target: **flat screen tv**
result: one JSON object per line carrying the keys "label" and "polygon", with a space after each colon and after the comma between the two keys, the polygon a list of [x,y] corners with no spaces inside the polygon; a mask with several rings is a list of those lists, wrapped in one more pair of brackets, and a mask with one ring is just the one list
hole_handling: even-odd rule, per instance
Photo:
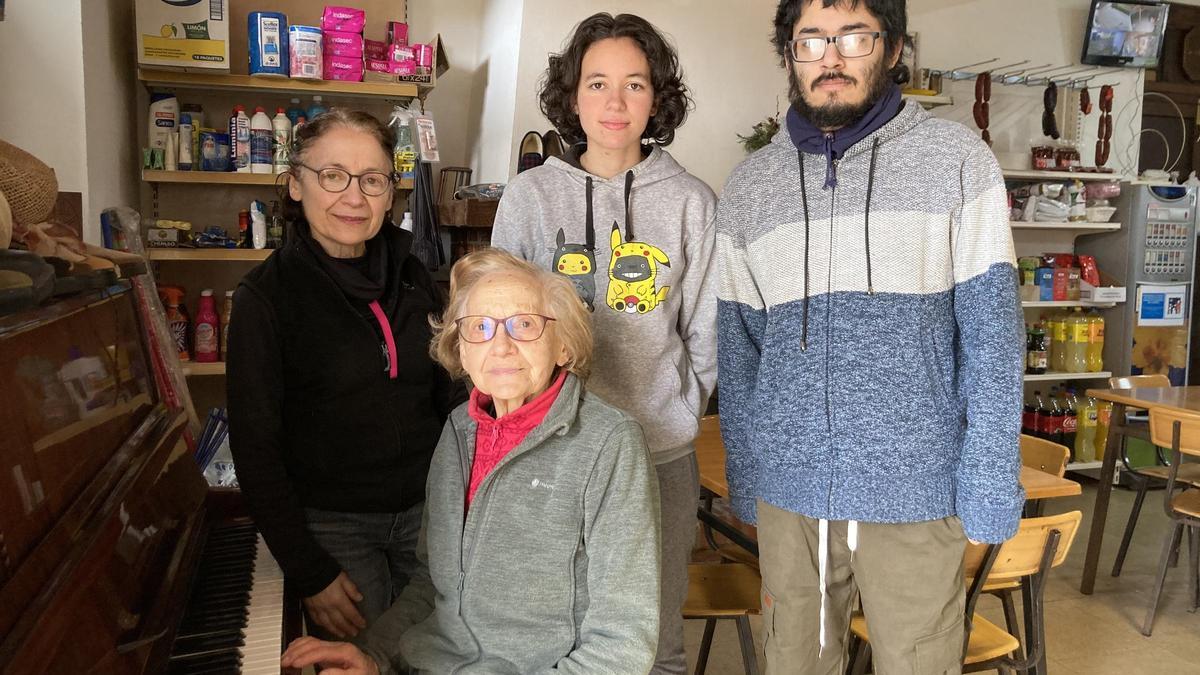
{"label": "flat screen tv", "polygon": [[1093,0],[1083,50],[1082,63],[1109,67],[1118,66],[1153,69],[1158,67],[1163,45],[1163,37],[1167,22],[1168,6],[1164,3],[1135,0],[1129,0],[1118,2]]}

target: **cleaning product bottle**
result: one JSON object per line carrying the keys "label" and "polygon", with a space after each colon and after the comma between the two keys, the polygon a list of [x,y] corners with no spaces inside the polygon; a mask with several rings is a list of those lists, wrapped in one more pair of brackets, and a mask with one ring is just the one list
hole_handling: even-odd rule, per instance
{"label": "cleaning product bottle", "polygon": [[271,211],[268,223],[268,229],[267,244],[268,248],[274,249],[281,248],[283,243],[283,220],[278,201],[271,201]]}
{"label": "cleaning product bottle", "polygon": [[171,337],[175,345],[180,360],[184,362],[190,361],[190,353],[188,347],[188,319],[181,310],[183,299],[183,289],[175,286],[163,286],[160,290],[160,294],[163,298],[165,306],[165,316]]}
{"label": "cleaning product bottle", "polygon": [[307,117],[304,115],[299,115],[297,122],[293,126],[292,133],[292,137],[294,141],[297,137],[300,132],[301,128],[307,124]]}
{"label": "cleaning product bottle", "polygon": [[161,93],[156,93],[151,96],[149,112],[148,147],[165,151],[168,143],[168,138],[176,132],[176,127],[179,117],[179,106],[177,98],[173,94]]}
{"label": "cleaning product bottle", "polygon": [[231,313],[232,314],[234,290],[228,290],[225,294],[225,299],[220,320],[221,331],[220,346],[220,353],[223,360],[227,360],[227,347]]}
{"label": "cleaning product bottle", "polygon": [[295,125],[300,117],[306,114],[305,109],[300,106],[300,98],[292,98],[290,101],[290,107],[286,110],[286,115],[293,126]]}
{"label": "cleaning product bottle", "polygon": [[272,120],[266,113],[264,108],[260,106],[255,109],[254,114],[250,121],[250,127],[251,169],[252,173],[268,174],[273,172],[272,145],[274,132]]}
{"label": "cleaning product bottle", "polygon": [[250,119],[246,114],[244,106],[238,105],[234,107],[229,123],[230,149],[230,170],[245,173],[251,172]]}
{"label": "cleaning product bottle", "polygon": [[394,129],[396,140],[393,152],[394,171],[399,174],[402,181],[412,181],[415,166],[416,152],[412,131],[412,112],[397,104],[393,109],[388,125]]}
{"label": "cleaning product bottle", "polygon": [[267,240],[267,229],[265,209],[265,205],[261,201],[255,200],[251,203],[250,212],[251,216],[251,240],[252,248],[260,250],[266,248]]}
{"label": "cleaning product bottle", "polygon": [[219,358],[219,325],[212,289],[206,289],[201,292],[200,302],[195,324],[195,361],[203,363],[217,362]]}
{"label": "cleaning product bottle", "polygon": [[320,114],[325,112],[328,110],[323,103],[323,97],[320,95],[314,95],[312,104],[310,106],[307,111],[307,119],[311,120]]}
{"label": "cleaning product bottle", "polygon": [[177,169],[181,171],[191,171],[193,168],[193,127],[191,117],[188,113],[180,113],[178,129],[178,144]]}
{"label": "cleaning product bottle", "polygon": [[273,151],[272,162],[275,175],[287,171],[289,164],[292,123],[281,106],[272,120],[273,136]]}
{"label": "cleaning product bottle", "polygon": [[412,232],[413,230],[413,220],[411,211],[406,211],[403,215],[402,221],[400,225],[400,229],[405,230]]}

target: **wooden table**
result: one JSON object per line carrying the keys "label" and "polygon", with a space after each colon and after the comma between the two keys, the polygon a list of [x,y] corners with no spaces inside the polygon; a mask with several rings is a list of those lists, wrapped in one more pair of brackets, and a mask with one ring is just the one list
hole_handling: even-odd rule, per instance
{"label": "wooden table", "polygon": [[1083,574],[1080,589],[1083,594],[1089,594],[1093,592],[1106,521],[1116,463],[1122,447],[1121,437],[1148,438],[1147,430],[1131,428],[1126,422],[1126,407],[1182,411],[1190,413],[1200,413],[1200,386],[1123,389],[1088,389],[1087,395],[1113,404],[1108,436],[1105,447],[1096,499],[1088,541]]}
{"label": "wooden table", "polygon": [[[720,434],[718,416],[708,416],[701,420],[700,431],[695,443],[701,486],[718,496],[728,498],[728,485],[725,471],[726,453]],[[1025,490],[1027,501],[1035,501],[1044,499],[1079,495],[1082,491],[1079,483],[1068,479],[1059,477],[1027,467],[1021,466],[1020,481]]]}

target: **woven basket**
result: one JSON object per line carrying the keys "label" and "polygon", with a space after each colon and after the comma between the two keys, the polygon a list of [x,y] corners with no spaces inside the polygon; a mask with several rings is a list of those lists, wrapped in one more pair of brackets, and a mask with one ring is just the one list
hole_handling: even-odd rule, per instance
{"label": "woven basket", "polygon": [[12,145],[0,140],[0,191],[5,194],[13,221],[25,224],[34,224],[44,221],[51,213],[57,200],[58,186],[54,170],[30,154]]}
{"label": "woven basket", "polygon": [[11,212],[3,192],[0,192],[0,249],[5,249],[9,247],[11,243],[13,228],[13,224]]}

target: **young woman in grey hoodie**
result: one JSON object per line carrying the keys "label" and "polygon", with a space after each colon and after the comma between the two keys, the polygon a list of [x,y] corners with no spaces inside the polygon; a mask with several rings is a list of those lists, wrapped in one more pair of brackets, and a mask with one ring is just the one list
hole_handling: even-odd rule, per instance
{"label": "young woman in grey hoodie", "polygon": [[495,220],[492,244],[570,279],[591,313],[596,342],[595,367],[587,388],[640,421],[660,480],[662,545],[662,595],[659,644],[654,673],[685,673],[681,608],[687,592],[687,565],[694,540],[696,506],[699,488],[693,442],[716,377],[716,268],[713,264],[715,195],[707,185],[688,173],[664,150],[684,120],[690,103],[675,51],[652,25],[636,15],[599,13],[579,23],[562,53],[551,56],[540,94],[541,110],[572,147],[563,157],[550,157],[543,165],[520,173],[508,184]]}

